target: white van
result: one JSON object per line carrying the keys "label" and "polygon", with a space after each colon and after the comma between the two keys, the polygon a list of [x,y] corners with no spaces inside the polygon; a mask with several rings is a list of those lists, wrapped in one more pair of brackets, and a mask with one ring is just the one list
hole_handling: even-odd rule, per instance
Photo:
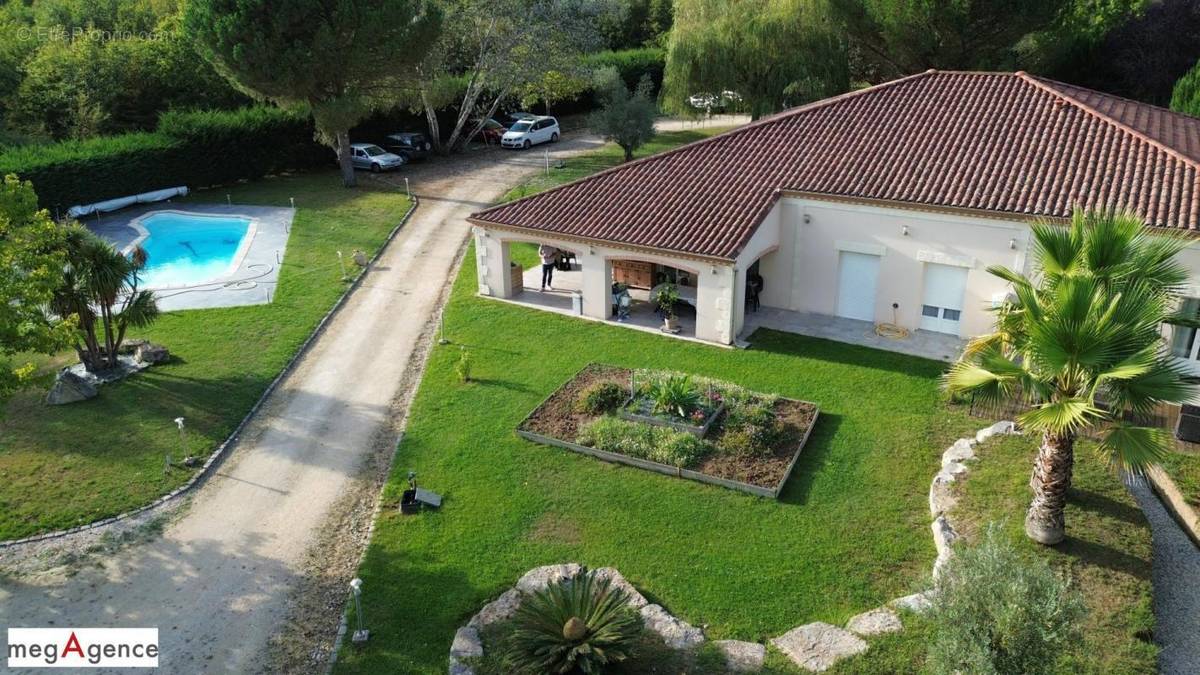
{"label": "white van", "polygon": [[509,130],[502,135],[501,142],[502,147],[527,149],[534,145],[547,142],[558,142],[560,135],[559,124],[554,117],[545,116],[527,120],[521,120],[512,125]]}

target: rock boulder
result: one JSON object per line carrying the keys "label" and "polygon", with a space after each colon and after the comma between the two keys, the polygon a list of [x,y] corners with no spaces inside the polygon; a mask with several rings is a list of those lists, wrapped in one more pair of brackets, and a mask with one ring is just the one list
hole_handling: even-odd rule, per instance
{"label": "rock boulder", "polygon": [[824,672],[843,658],[867,652],[868,646],[866,642],[852,633],[836,626],[821,622],[816,622],[794,628],[783,635],[772,639],[771,642],[795,663],[802,668],[815,672]]}
{"label": "rock boulder", "polygon": [[83,377],[70,370],[63,370],[57,376],[55,382],[47,396],[46,403],[50,405],[63,405],[89,399],[98,395],[97,387]]}

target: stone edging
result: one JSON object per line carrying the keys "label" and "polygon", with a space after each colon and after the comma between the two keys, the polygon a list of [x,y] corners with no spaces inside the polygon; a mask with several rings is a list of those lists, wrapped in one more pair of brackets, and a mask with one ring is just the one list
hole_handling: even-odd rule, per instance
{"label": "stone edging", "polygon": [[0,541],[0,550],[20,545],[51,540],[110,525],[161,507],[201,485],[217,467],[249,422],[279,385],[294,369],[302,357],[326,328],[335,314],[345,305],[353,291],[359,287],[366,276],[365,271],[373,265],[392,240],[408,221],[418,205],[417,196],[410,196],[410,206],[370,259],[367,266],[346,289],[264,391],[231,433],[208,458],[199,472],[181,486],[147,504],[123,513],[69,529],[53,531],[15,540]]}
{"label": "stone edging", "polygon": [[[825,671],[843,658],[866,652],[870,647],[863,638],[900,631],[904,628],[897,611],[901,609],[921,614],[931,606],[933,589],[893,599],[885,605],[851,617],[844,628],[821,622],[800,625],[769,641],[799,667],[816,672]],[[935,588],[942,570],[953,554],[953,544],[959,537],[947,516],[957,502],[951,487],[969,471],[967,463],[976,459],[975,446],[995,436],[1018,433],[1012,421],[1001,421],[978,431],[973,438],[960,438],[943,452],[940,469],[931,482],[929,500],[934,540],[938,554],[933,566],[932,579]],[[484,653],[480,630],[489,624],[512,617],[523,597],[559,580],[573,578],[586,571],[581,565],[569,563],[535,568],[524,575],[516,585],[485,606],[456,632],[449,653],[449,675],[475,675],[470,660],[482,657]],[[702,631],[669,614],[660,606],[651,604],[613,568],[601,568],[594,573],[612,580],[613,585],[626,591],[630,597],[629,606],[638,611],[648,629],[660,635],[668,646],[675,649],[694,648],[706,641]],[[714,642],[722,651],[731,670],[738,672],[755,672],[761,669],[767,651],[763,644],[728,640]]]}
{"label": "stone edging", "polygon": [[1198,546],[1200,546],[1200,515],[1188,502],[1172,478],[1161,467],[1153,466],[1146,473],[1151,487],[1166,507]]}
{"label": "stone edging", "polygon": [[[524,598],[546,588],[550,584],[575,578],[589,571],[577,562],[535,568],[523,575],[514,586],[486,605],[456,632],[449,653],[449,675],[474,675],[475,671],[469,661],[483,657],[484,651],[480,630],[491,624],[511,618]],[[651,603],[639,592],[614,568],[601,568],[591,572],[599,578],[608,579],[613,587],[623,590],[628,596],[628,606],[638,612],[646,628],[659,635],[667,646],[673,649],[688,649],[698,647],[706,641],[703,631],[673,616],[659,605]],[[732,669],[757,670],[762,664],[766,651],[764,645],[734,641],[719,641],[715,643],[724,653]]]}

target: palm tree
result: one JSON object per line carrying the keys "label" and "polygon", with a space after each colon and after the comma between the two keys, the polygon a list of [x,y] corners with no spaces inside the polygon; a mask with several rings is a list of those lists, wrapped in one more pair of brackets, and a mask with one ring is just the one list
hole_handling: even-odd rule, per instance
{"label": "palm tree", "polygon": [[64,271],[64,284],[54,295],[50,307],[52,312],[62,319],[75,321],[77,330],[75,349],[86,369],[91,372],[101,371],[118,366],[118,352],[128,327],[146,327],[159,315],[153,292],[139,289],[141,272],[147,261],[147,253],[138,245],[128,257],[122,254],[106,241],[82,227],[76,226],[69,229],[66,242],[67,262]]}
{"label": "palm tree", "polygon": [[1115,469],[1137,474],[1158,461],[1170,450],[1171,439],[1167,430],[1140,426],[1131,421],[1152,411],[1160,402],[1181,403],[1193,393],[1180,368],[1168,357],[1160,326],[1167,322],[1195,327],[1197,319],[1176,313],[1188,273],[1175,257],[1188,243],[1183,238],[1151,235],[1134,215],[1076,211],[1068,228],[1042,221],[1032,227],[1035,275],[1031,278],[1005,267],[991,266],[987,271],[1012,285],[1008,298],[996,309],[996,332],[973,339],[944,379],[950,392],[994,401],[1018,398],[1032,407],[1016,419],[1022,427],[1041,434],[1041,444],[1030,480],[1033,496],[1025,522],[1026,535],[1042,544],[1055,545],[1065,538],[1064,509],[1072,477],[1075,443],[1081,432],[1097,431],[1101,453]]}

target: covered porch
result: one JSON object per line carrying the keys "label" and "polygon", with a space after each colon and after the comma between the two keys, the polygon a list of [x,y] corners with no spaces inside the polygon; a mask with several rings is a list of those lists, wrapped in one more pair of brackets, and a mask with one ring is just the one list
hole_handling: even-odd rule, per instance
{"label": "covered porch", "polygon": [[[594,242],[585,242],[476,226],[475,233],[477,271],[480,295],[557,313],[613,323],[640,330],[724,345],[733,344],[733,267],[653,252],[618,248]],[[673,305],[678,331],[664,331],[664,314],[655,298],[666,284],[674,285],[680,298]],[[554,270],[550,285],[543,290],[541,262],[536,253],[541,244],[561,251],[563,260]]]}

